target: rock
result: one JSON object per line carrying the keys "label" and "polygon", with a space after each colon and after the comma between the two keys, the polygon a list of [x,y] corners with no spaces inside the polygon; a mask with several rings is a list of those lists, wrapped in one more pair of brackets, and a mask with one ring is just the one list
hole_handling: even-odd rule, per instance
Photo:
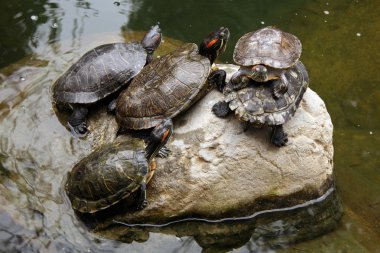
{"label": "rock", "polygon": [[[275,147],[269,143],[270,128],[257,129],[240,122],[232,114],[225,119],[217,118],[211,111],[211,106],[224,97],[217,91],[212,91],[187,112],[174,120],[174,133],[168,145],[173,153],[166,159],[157,159],[158,165],[156,173],[148,187],[148,205],[143,211],[119,214],[114,220],[129,223],[161,223],[187,217],[196,217],[214,219],[225,217],[249,215],[258,211],[293,206],[316,198],[324,194],[333,183],[333,150],[332,141],[333,125],[324,103],[316,93],[308,89],[294,118],[285,124],[284,128],[289,137],[288,145],[281,148]],[[223,69],[232,67],[221,65]]]}

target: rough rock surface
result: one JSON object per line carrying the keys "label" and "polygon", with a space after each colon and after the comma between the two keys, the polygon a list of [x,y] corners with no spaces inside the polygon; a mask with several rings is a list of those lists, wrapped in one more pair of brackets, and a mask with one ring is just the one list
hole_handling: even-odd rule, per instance
{"label": "rough rock surface", "polygon": [[173,152],[167,159],[158,159],[158,168],[148,188],[148,205],[144,210],[137,212],[127,212],[116,219],[125,222],[160,222],[185,217],[198,217],[217,218],[234,215],[238,216],[250,214],[260,210],[291,206],[321,196],[332,183],[333,165],[333,150],[332,141],[333,125],[324,103],[316,93],[308,89],[294,117],[283,126],[290,140],[286,147],[278,148],[269,143],[270,128],[258,129],[238,121],[233,114],[224,119],[215,117],[211,111],[212,105],[223,98],[221,93],[214,90],[183,115],[174,120],[174,133],[168,146]]}

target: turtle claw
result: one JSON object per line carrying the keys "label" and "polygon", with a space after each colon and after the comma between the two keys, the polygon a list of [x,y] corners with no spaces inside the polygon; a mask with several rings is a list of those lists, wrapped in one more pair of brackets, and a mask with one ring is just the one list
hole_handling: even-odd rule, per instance
{"label": "turtle claw", "polygon": [[68,126],[73,136],[77,138],[84,137],[86,134],[88,130],[87,126],[86,119],[88,112],[88,108],[81,106],[76,106],[78,107],[74,107],[73,111],[68,120]]}
{"label": "turtle claw", "polygon": [[171,154],[171,150],[165,145],[158,151],[157,156],[161,158],[166,158]]}
{"label": "turtle claw", "polygon": [[74,137],[79,138],[86,136],[88,130],[86,122],[83,122],[78,125],[74,126],[72,126],[68,121],[68,126],[70,130],[70,131]]}
{"label": "turtle claw", "polygon": [[271,139],[271,143],[276,146],[278,147],[282,147],[286,145],[288,141],[288,137],[286,133],[282,130],[282,128],[280,129],[276,127],[274,127],[274,129],[272,133]]}
{"label": "turtle claw", "polygon": [[230,111],[230,109],[228,103],[224,101],[220,101],[215,104],[214,104],[212,108],[212,112],[218,117],[226,117]]}
{"label": "turtle claw", "polygon": [[144,200],[136,206],[136,210],[142,210],[147,206],[148,202],[146,199]]}
{"label": "turtle claw", "polygon": [[271,142],[273,142],[271,143],[277,147],[281,147],[286,146],[287,142],[288,142],[288,138],[285,136],[286,137],[279,139],[281,138],[272,138]]}
{"label": "turtle claw", "polygon": [[219,91],[222,92],[226,84],[225,80],[226,78],[226,72],[223,70],[213,70],[215,71],[211,72],[208,78],[208,82],[213,86],[216,86]]}

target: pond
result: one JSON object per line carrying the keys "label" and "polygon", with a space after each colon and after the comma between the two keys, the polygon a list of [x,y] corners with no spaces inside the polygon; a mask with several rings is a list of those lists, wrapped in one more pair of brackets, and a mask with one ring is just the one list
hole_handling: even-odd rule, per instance
{"label": "pond", "polygon": [[[3,0],[0,12],[0,29],[2,36],[0,44],[0,131],[22,132],[23,136],[13,136],[14,144],[0,140],[0,180],[2,184],[0,198],[0,203],[13,198],[20,199],[20,206],[7,206],[6,210],[14,210],[17,219],[22,220],[37,231],[12,226],[18,236],[11,243],[18,244],[27,244],[21,237],[32,238],[39,237],[39,248],[49,248],[50,241],[44,237],[42,226],[64,226],[72,223],[73,217],[63,216],[58,224],[54,225],[55,220],[42,219],[40,210],[36,207],[25,215],[17,209],[28,208],[28,202],[43,203],[43,210],[54,214],[54,199],[44,199],[46,192],[59,192],[60,185],[41,186],[41,190],[33,189],[31,182],[41,185],[54,178],[55,174],[46,174],[43,178],[34,171],[47,169],[31,162],[30,155],[40,155],[33,152],[33,146],[28,147],[31,151],[23,157],[11,157],[13,153],[4,151],[29,145],[28,141],[24,139],[29,137],[43,148],[47,138],[55,138],[64,131],[58,127],[53,113],[35,119],[24,110],[24,116],[33,118],[22,126],[14,126],[10,120],[13,111],[8,108],[26,108],[50,106],[50,101],[43,100],[36,94],[47,92],[52,82],[72,63],[88,50],[102,43],[121,41],[159,22],[168,43],[198,42],[209,32],[221,26],[228,26],[231,32],[230,42],[219,62],[232,63],[233,46],[241,35],[268,25],[274,25],[297,36],[302,41],[303,49],[301,59],[309,71],[310,87],[320,95],[325,102],[334,124],[334,166],[337,189],[343,203],[344,215],[337,229],[317,238],[282,248],[259,247],[252,239],[232,252],[380,252],[380,110],[378,105],[380,100],[380,73],[378,69],[380,62],[380,32],[380,6],[377,1],[363,0],[312,0],[308,1],[298,0],[212,0],[208,1],[140,0],[106,1],[64,0],[60,1],[42,0],[35,1]],[[147,243],[134,242],[126,246],[116,242],[102,241],[100,252],[201,252],[201,247],[191,238],[180,238],[158,233],[151,233]],[[17,250],[4,243],[6,238],[2,225],[15,222],[0,211],[0,250],[12,249],[16,252],[36,252],[37,247]],[[53,234],[48,235],[55,239],[57,249],[62,236],[70,239],[76,245],[95,245],[97,241],[89,241],[88,232],[82,229],[82,234],[87,236]],[[13,82],[1,83],[9,75],[25,65],[30,68],[21,75],[15,75],[17,88],[8,89]],[[44,122],[46,128],[35,132],[30,122]],[[24,192],[32,192],[36,199],[31,200],[25,199]],[[20,81],[26,78],[34,85],[25,87]],[[11,168],[22,171],[23,177],[19,177]],[[58,157],[60,150],[46,150]],[[42,73],[35,67],[44,67],[49,70]],[[46,132],[45,138],[38,138],[37,133]],[[64,158],[57,158],[56,164],[60,164]],[[67,142],[68,147],[77,144]],[[22,103],[25,97],[29,99],[26,103]]]}

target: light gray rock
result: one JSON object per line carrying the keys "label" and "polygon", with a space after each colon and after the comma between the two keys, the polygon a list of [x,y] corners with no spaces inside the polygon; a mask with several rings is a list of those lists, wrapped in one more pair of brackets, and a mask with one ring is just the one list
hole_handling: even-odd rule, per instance
{"label": "light gray rock", "polygon": [[[270,128],[257,129],[240,122],[232,115],[224,119],[218,118],[210,111],[213,104],[223,99],[223,95],[217,91],[212,91],[187,112],[174,120],[174,133],[168,146],[173,152],[167,159],[157,159],[158,165],[156,173],[148,187],[148,205],[144,210],[137,212],[128,212],[117,218],[120,221],[129,223],[140,222],[161,222],[186,217],[206,217],[211,219],[234,215],[248,215],[260,210],[287,207],[307,201],[322,195],[332,185],[333,163],[333,148],[332,141],[333,125],[324,103],[316,93],[308,89],[294,117],[283,126],[288,135],[289,141],[287,146],[280,148],[275,147],[269,142]],[[220,65],[224,69],[232,66]],[[233,66],[229,73],[233,73]]]}

